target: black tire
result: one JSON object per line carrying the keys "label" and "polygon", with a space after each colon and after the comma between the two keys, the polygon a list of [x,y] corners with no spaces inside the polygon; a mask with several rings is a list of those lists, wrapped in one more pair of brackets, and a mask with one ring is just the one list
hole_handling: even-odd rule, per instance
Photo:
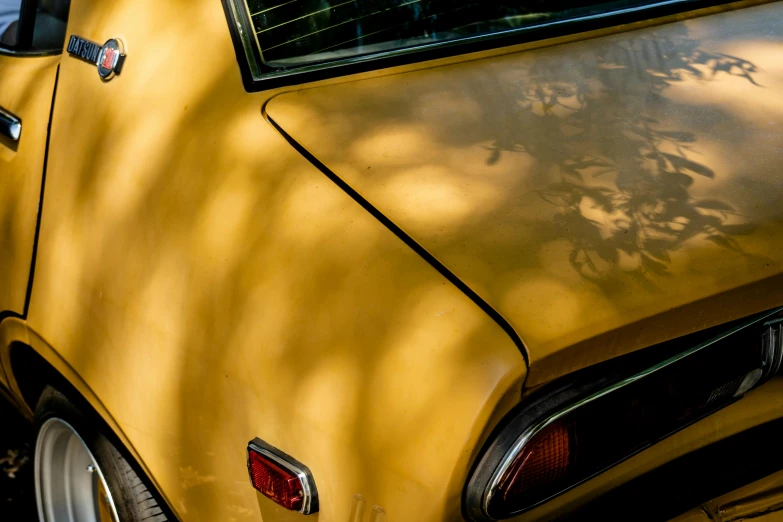
{"label": "black tire", "polygon": [[111,494],[120,522],[165,522],[169,521],[152,493],[153,489],[141,479],[128,462],[108,439],[100,433],[88,419],[60,392],[49,386],[42,393],[35,410],[35,441],[44,422],[52,418],[62,419],[73,427],[87,446],[98,464]]}

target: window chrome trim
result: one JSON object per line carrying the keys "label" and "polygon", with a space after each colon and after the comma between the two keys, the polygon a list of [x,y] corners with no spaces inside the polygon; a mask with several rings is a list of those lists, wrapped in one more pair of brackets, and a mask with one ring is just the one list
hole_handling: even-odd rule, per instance
{"label": "window chrome trim", "polygon": [[63,54],[63,49],[35,50],[16,50],[1,46],[0,47],[0,55],[4,55],[16,57],[31,57],[54,56]]}
{"label": "window chrome trim", "polygon": [[544,29],[577,22],[595,20],[674,4],[686,2],[691,0],[666,0],[633,8],[628,8],[554,21],[541,23],[519,28],[485,34],[464,37],[442,42],[436,42],[418,45],[407,48],[395,49],[349,58],[304,66],[267,74],[263,76],[270,78],[289,76],[302,72],[306,72],[328,68],[337,67],[353,63],[370,61],[431,50],[468,43],[484,41],[523,33],[535,29]]}
{"label": "window chrome trim", "polygon": [[[236,32],[240,39],[246,60],[252,76],[254,80],[261,80],[263,77],[255,57],[253,43],[249,38],[248,32],[245,28],[251,15],[247,11],[247,5],[245,0],[225,0],[230,12],[230,19]],[[253,37],[258,47],[257,39],[254,33]]]}
{"label": "window chrome trim", "polygon": [[[783,311],[783,306],[756,316],[712,338],[640,372],[600,390],[563,408],[539,421],[523,431],[507,451],[492,475],[482,494],[481,508],[484,515],[488,516],[490,503],[499,486],[500,480],[513,463],[515,458],[532,438],[549,425],[573,411],[595,400],[635,382],[710,346],[746,328],[757,324]],[[509,517],[525,512],[547,502],[579,484],[584,482],[609,468],[605,468],[572,485],[522,510],[510,513]],[[761,379],[756,385],[766,379]]]}
{"label": "window chrome trim", "polygon": [[[297,512],[307,515],[318,512],[319,507],[318,502],[317,491],[312,474],[307,466],[279,450],[271,446],[260,439],[256,438],[248,444],[248,455],[251,450],[256,452],[273,461],[291,473],[296,475],[302,485],[303,493],[303,497],[302,508]],[[248,464],[248,470],[250,473],[250,467]]]}
{"label": "window chrome trim", "polygon": [[[413,55],[433,52],[466,45],[487,43],[496,40],[502,40],[540,31],[554,30],[571,25],[577,25],[667,8],[676,5],[694,4],[693,8],[686,7],[679,12],[694,10],[722,4],[737,3],[729,0],[660,0],[639,6],[614,9],[604,12],[539,23],[523,27],[476,35],[439,42],[434,42],[364,55],[289,68],[284,70],[273,70],[265,71],[260,49],[245,0],[222,0],[235,44],[235,49],[247,91],[257,91],[281,86],[307,82],[352,73],[353,69],[346,72],[346,68],[366,66],[374,62],[385,62],[411,56],[410,62],[420,61]],[[377,68],[389,67],[387,63],[379,63]],[[673,13],[665,13],[661,15],[653,15],[651,19]],[[536,39],[545,39],[551,36],[546,35]],[[460,51],[447,54],[458,55]],[[361,70],[373,69],[369,67]]]}

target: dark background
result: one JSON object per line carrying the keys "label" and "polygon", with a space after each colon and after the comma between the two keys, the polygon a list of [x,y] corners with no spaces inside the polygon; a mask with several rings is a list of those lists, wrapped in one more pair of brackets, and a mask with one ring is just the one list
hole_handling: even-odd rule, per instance
{"label": "dark background", "polygon": [[11,522],[33,522],[37,520],[34,489],[31,447],[31,438],[32,426],[6,401],[0,397],[0,520]]}

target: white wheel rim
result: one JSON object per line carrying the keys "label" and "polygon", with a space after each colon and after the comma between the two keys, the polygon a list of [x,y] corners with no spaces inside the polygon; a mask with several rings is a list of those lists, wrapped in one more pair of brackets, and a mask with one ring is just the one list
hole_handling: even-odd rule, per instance
{"label": "white wheel rim", "polygon": [[119,522],[114,503],[100,468],[87,446],[71,425],[59,418],[50,418],[42,426],[36,442],[35,455],[35,486],[39,520],[43,522]]}

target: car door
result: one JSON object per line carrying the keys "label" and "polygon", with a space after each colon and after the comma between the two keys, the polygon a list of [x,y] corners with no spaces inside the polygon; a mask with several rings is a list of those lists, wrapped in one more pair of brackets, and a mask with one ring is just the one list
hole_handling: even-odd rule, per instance
{"label": "car door", "polygon": [[23,314],[34,248],[37,219],[44,173],[48,127],[67,20],[69,0],[0,0],[0,245],[0,317],[9,313]]}

